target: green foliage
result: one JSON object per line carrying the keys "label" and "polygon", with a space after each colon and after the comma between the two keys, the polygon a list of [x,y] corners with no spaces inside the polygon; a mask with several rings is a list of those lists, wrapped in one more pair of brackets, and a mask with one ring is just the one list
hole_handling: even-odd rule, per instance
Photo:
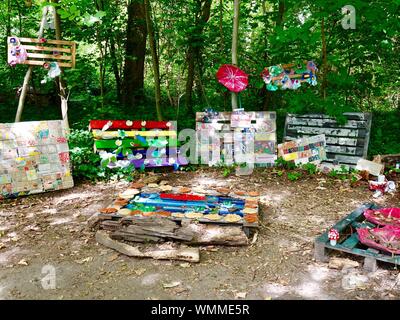
{"label": "green foliage", "polygon": [[289,181],[293,181],[292,182],[297,180],[301,178],[302,177],[302,173],[297,171],[292,171],[294,172],[287,172],[287,177]]}
{"label": "green foliage", "polygon": [[312,163],[306,163],[308,164],[304,164],[302,167],[303,170],[308,171],[306,172],[310,175],[313,175],[317,173],[318,171],[318,169],[316,165]]}
{"label": "green foliage", "polygon": [[292,170],[296,168],[296,164],[292,161],[287,161],[282,158],[284,157],[278,157],[275,161],[275,165],[278,167],[284,168],[285,169]]}
{"label": "green foliage", "polygon": [[94,152],[93,147],[93,140],[91,134],[88,130],[71,130],[69,137],[70,154],[72,170],[72,173],[75,178],[82,179],[87,179],[93,181],[98,179],[105,178],[105,167],[101,168],[99,165],[100,161],[99,155]]}

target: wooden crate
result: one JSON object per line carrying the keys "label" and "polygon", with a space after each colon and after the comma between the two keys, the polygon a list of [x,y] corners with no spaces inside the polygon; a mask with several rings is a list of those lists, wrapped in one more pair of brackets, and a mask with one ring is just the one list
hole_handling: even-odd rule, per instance
{"label": "wooden crate", "polygon": [[366,209],[378,209],[379,207],[371,203],[367,203],[358,208],[337,223],[332,227],[338,231],[340,235],[338,242],[335,246],[332,246],[328,237],[329,229],[320,236],[315,239],[314,256],[316,260],[325,262],[329,259],[325,252],[334,250],[351,254],[364,257],[364,269],[371,271],[375,271],[377,267],[377,260],[390,263],[397,265],[400,265],[400,255],[392,255],[386,252],[367,247],[360,242],[356,230],[358,228],[368,227],[375,228],[376,225],[365,220],[363,213]]}
{"label": "wooden crate", "polygon": [[[250,121],[246,124],[242,124],[234,118],[235,115],[231,112],[221,112],[207,123],[203,122],[204,112],[196,112],[196,138],[197,156],[201,164],[216,165],[222,163],[229,165],[236,163],[248,163],[252,161],[258,166],[273,166],[276,159],[276,112],[244,112]],[[244,134],[247,130],[247,137],[241,136],[243,140],[235,148],[234,141],[235,135]],[[240,153],[239,147],[242,151]]]}
{"label": "wooden crate", "polygon": [[[176,126],[176,122],[162,121],[114,120],[91,120],[89,127],[93,135],[94,141],[94,147],[97,152],[104,150],[108,152],[113,152],[118,148],[117,141],[121,141],[121,146],[128,148],[132,151],[134,157],[131,161],[135,168],[149,168],[179,165],[187,165],[188,161],[185,156],[181,155],[178,145]],[[152,145],[151,141],[156,141],[160,139],[168,143],[163,147],[156,147]],[[117,159],[125,159],[123,155],[119,154]],[[157,156],[153,156],[154,152],[160,154]]]}
{"label": "wooden crate", "polygon": [[37,66],[43,66],[47,62],[57,62],[60,67],[69,68],[75,68],[76,62],[76,43],[72,41],[58,40],[46,40],[42,43],[40,39],[30,38],[8,37],[8,60],[10,61],[12,58],[11,54],[13,46],[10,40],[13,38],[19,39],[21,46],[26,50],[28,58],[21,64]]}
{"label": "wooden crate", "polygon": [[324,163],[343,165],[354,167],[359,159],[367,157],[369,139],[370,135],[372,116],[370,113],[343,113],[347,120],[345,124],[341,125],[332,117],[322,114],[309,114],[303,115],[291,114],[287,114],[284,133],[284,141],[288,141],[304,137],[322,134],[326,135],[326,147],[327,159]]}

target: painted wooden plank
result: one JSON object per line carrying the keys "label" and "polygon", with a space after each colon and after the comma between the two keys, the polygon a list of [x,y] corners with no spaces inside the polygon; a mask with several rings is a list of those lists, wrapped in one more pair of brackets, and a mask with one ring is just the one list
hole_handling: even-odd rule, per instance
{"label": "painted wooden plank", "polygon": [[361,157],[363,156],[364,148],[358,147],[340,146],[330,145],[326,145],[326,152],[338,154],[353,155]]}
{"label": "painted wooden plank", "polygon": [[89,129],[101,129],[110,121],[112,121],[112,124],[109,129],[143,129],[141,128],[150,129],[173,129],[173,123],[168,121],[150,121],[132,120],[132,126],[128,121],[130,120],[91,120],[89,125]]}
{"label": "painted wooden plank", "polygon": [[[361,138],[354,138],[336,137],[332,137],[326,136],[326,144],[329,145],[347,146],[360,147],[364,148],[365,144],[365,139]],[[300,134],[296,136],[284,136],[284,141],[289,141],[298,139],[303,137],[304,136],[311,136],[314,134]]]}
{"label": "painted wooden plank", "polygon": [[73,49],[69,48],[50,47],[48,46],[41,46],[25,45],[24,43],[24,48],[28,51],[35,51],[52,52],[57,51],[65,53],[71,53]]}
{"label": "painted wooden plank", "polygon": [[[95,145],[96,149],[117,149],[117,145],[115,144],[116,140],[112,139],[108,140],[95,140]],[[149,147],[148,142],[144,143],[137,139],[122,139],[122,146],[125,147],[131,148],[142,147]],[[175,139],[168,139],[168,145],[165,147],[176,147],[177,145],[177,140]]]}
{"label": "painted wooden plank", "polygon": [[390,263],[395,264],[400,264],[400,255],[392,255],[372,252],[368,250],[363,249],[355,248],[350,249],[338,244],[335,246],[331,246],[328,242],[325,246],[330,249],[332,249],[344,252],[361,256],[366,257],[373,257],[381,261]]}
{"label": "painted wooden plank", "polygon": [[18,39],[19,39],[21,43],[33,43],[47,44],[62,45],[71,46],[75,43],[73,41],[59,40],[46,40],[46,42],[44,43],[42,43],[40,39],[34,38],[19,37]]}
{"label": "painted wooden plank", "polygon": [[[37,66],[44,66],[42,65],[46,62],[42,61],[30,60],[26,60],[22,63],[19,64],[21,64]],[[58,65],[61,67],[68,68],[72,68],[73,66],[73,64],[72,63],[58,62]]]}
{"label": "painted wooden plank", "polygon": [[[125,131],[126,138],[127,137],[135,137],[138,135],[144,137],[176,137],[177,134],[176,131],[155,130],[147,131],[139,131],[135,130],[137,131]],[[93,137],[96,139],[114,139],[119,137],[119,132],[117,131],[104,131],[97,129],[96,129],[92,131]]]}
{"label": "painted wooden plank", "polygon": [[60,55],[62,54],[57,55],[51,54],[33,53],[28,52],[27,54],[28,58],[38,59],[47,60],[66,60],[71,61],[72,59],[72,57],[68,55]]}
{"label": "painted wooden plank", "polygon": [[355,247],[359,242],[358,236],[357,232],[354,232],[353,234],[342,243],[341,242],[341,246],[345,247],[346,248],[351,249]]}
{"label": "painted wooden plank", "polygon": [[365,129],[356,129],[358,130],[342,128],[344,129],[327,128],[313,127],[299,126],[288,124],[287,127],[287,134],[291,135],[298,134],[296,135],[303,134],[310,134],[314,135],[325,134],[326,136],[345,137],[365,137],[367,133]]}
{"label": "painted wooden plank", "polygon": [[[258,119],[276,119],[276,112],[255,111],[245,111],[247,115],[251,115],[251,120],[254,121]],[[220,122],[223,121],[231,122],[231,116],[232,112],[219,112],[219,114],[215,116],[212,120]],[[204,112],[197,112],[196,115],[196,121],[201,122],[204,116]]]}
{"label": "painted wooden plank", "polygon": [[310,126],[330,128],[348,128],[352,129],[363,128],[367,128],[368,124],[368,122],[363,120],[364,121],[351,120],[347,121],[344,125],[338,123],[335,119],[322,119],[304,118],[300,118],[292,116],[287,116],[288,120],[287,123],[291,125],[304,126]]}
{"label": "painted wooden plank", "polygon": [[[361,113],[353,112],[349,112],[347,113],[343,113],[344,117],[345,115],[348,120],[360,120],[358,121],[369,120],[371,117],[371,113]],[[324,119],[336,119],[332,116],[331,116],[324,114],[288,114],[288,116],[293,116],[301,118],[305,118]]]}
{"label": "painted wooden plank", "polygon": [[331,153],[327,153],[327,157],[326,161],[330,162],[335,161],[339,162],[340,163],[352,164],[356,165],[358,161],[361,158],[358,156],[350,156],[337,154]]}

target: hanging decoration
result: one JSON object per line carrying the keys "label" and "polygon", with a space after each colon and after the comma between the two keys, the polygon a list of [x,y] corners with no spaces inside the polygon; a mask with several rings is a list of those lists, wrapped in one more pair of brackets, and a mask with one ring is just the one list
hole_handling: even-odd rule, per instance
{"label": "hanging decoration", "polygon": [[234,65],[224,64],[218,70],[216,75],[218,82],[225,86],[229,90],[232,92],[238,93],[244,90],[248,85],[248,75],[243,71]]}
{"label": "hanging decoration", "polygon": [[8,51],[9,49],[8,60],[8,64],[13,67],[14,67],[18,64],[22,64],[26,61],[28,57],[27,52],[23,45],[21,45],[19,38],[15,37],[10,37],[8,41],[9,42]]}
{"label": "hanging decoration", "polygon": [[301,87],[301,83],[306,82],[313,86],[317,86],[317,78],[316,73],[318,70],[314,62],[309,60],[308,62],[301,64],[292,64],[271,66],[264,69],[261,75],[266,85],[267,90],[271,91],[275,91],[279,89],[284,90],[288,89],[291,90],[295,90]]}
{"label": "hanging decoration", "polygon": [[61,75],[61,70],[59,64],[56,62],[47,62],[43,64],[43,68],[47,70],[48,70],[48,74],[45,77],[41,82],[43,84],[44,84],[53,79]]}

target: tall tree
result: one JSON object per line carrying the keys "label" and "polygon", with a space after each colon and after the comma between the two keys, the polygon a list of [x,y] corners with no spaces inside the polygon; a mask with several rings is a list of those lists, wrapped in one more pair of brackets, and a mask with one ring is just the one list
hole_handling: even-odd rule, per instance
{"label": "tall tree", "polygon": [[[203,32],[204,28],[210,17],[210,15],[212,0],[196,0],[196,8],[194,26],[193,31],[189,34],[188,39],[188,47],[186,55],[186,61],[188,69],[185,92],[185,104],[188,109],[190,113],[194,114],[193,106],[192,105],[193,87],[195,76],[196,61],[198,66],[201,62],[201,50],[203,46]],[[201,86],[201,80],[199,77],[199,82]],[[201,72],[198,72],[200,78]]]}
{"label": "tall tree", "polygon": [[145,4],[145,9],[146,21],[147,29],[149,37],[149,43],[151,52],[153,69],[154,76],[155,90],[155,98],[157,118],[158,120],[162,120],[161,101],[161,89],[160,82],[159,61],[157,49],[157,44],[155,38],[153,23],[152,17],[150,0],[144,0]]}
{"label": "tall tree", "polygon": [[[232,64],[237,66],[238,62],[238,45],[239,23],[239,18],[240,0],[234,0],[234,12],[233,23],[232,44]],[[238,100],[237,93],[231,92],[232,98],[232,109],[236,109],[238,106]]]}
{"label": "tall tree", "polygon": [[147,29],[146,25],[145,6],[143,0],[131,0],[128,6],[127,33],[126,38],[125,62],[124,69],[123,92],[123,98],[125,106],[135,106],[143,100],[144,94],[144,68],[146,48]]}

